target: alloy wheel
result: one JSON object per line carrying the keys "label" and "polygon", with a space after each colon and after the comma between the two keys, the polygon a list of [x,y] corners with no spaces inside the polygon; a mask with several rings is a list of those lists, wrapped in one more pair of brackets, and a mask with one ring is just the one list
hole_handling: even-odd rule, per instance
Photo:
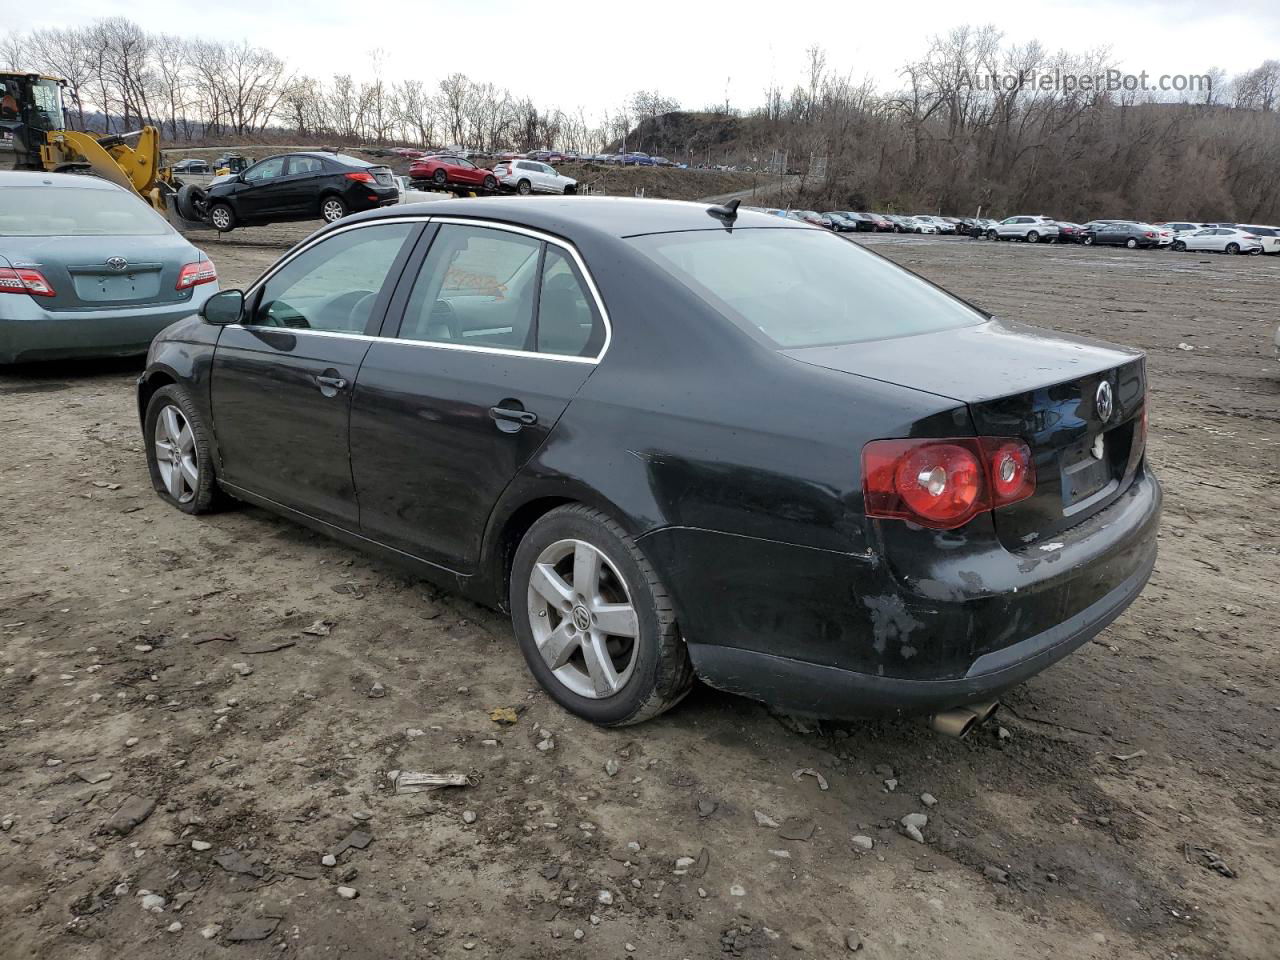
{"label": "alloy wheel", "polygon": [[326,222],[332,223],[342,218],[344,214],[343,205],[337,199],[331,198],[322,205],[322,216]]}
{"label": "alloy wheel", "polygon": [[583,540],[566,539],[551,544],[541,552],[531,571],[527,595],[528,616],[535,644],[549,670],[568,690],[588,699],[601,699],[615,695],[625,686],[634,671],[638,650],[639,621],[628,586],[614,563],[598,548]]}
{"label": "alloy wheel", "polygon": [[194,499],[198,483],[199,466],[194,433],[190,424],[178,406],[169,404],[161,410],[155,422],[154,437],[157,464],[163,484],[171,497],[179,503],[187,503]]}
{"label": "alloy wheel", "polygon": [[211,221],[215,227],[220,230],[225,230],[230,224],[230,218],[225,207],[219,206],[214,208],[210,215]]}

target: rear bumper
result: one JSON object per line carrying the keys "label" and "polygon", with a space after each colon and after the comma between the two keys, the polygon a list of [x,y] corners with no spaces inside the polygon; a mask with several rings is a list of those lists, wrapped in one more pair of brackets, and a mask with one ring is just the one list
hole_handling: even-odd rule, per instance
{"label": "rear bumper", "polygon": [[29,302],[4,304],[5,312],[0,315],[0,364],[75,358],[124,356],[146,353],[154,336],[170,324],[193,314],[218,288],[216,283],[195,287],[191,301],[154,307],[138,307],[115,310],[85,310],[47,311],[35,304],[32,298],[10,297],[14,301],[25,300]]}
{"label": "rear bumper", "polygon": [[353,213],[393,205],[399,201],[399,191],[397,187],[391,186],[359,184],[354,188],[348,188],[345,199],[349,208]]}
{"label": "rear bumper", "polygon": [[672,593],[696,672],[709,685],[802,713],[836,717],[889,712],[927,712],[994,697],[1059,660],[1100,632],[1140,594],[1154,567],[1162,495],[1156,479],[1144,470],[1116,503],[1058,538],[1064,542],[1016,554],[976,536],[966,545],[953,536],[906,559],[913,572],[895,570],[878,554],[850,555],[705,531],[666,528],[640,538],[640,543]]}
{"label": "rear bumper", "polygon": [[688,649],[697,675],[713,687],[757,699],[791,712],[823,717],[851,717],[881,713],[908,714],[934,712],[974,702],[989,701],[1054,664],[1097,635],[1127,608],[1145,587],[1154,565],[1156,550],[1153,542],[1141,566],[1109,593],[1058,626],[977,659],[963,678],[940,680],[904,679],[874,675],[740,648],[690,643]]}

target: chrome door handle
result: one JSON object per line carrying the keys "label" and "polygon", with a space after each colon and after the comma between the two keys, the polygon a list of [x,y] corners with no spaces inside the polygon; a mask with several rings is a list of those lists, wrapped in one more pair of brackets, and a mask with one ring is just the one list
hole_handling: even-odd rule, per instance
{"label": "chrome door handle", "polygon": [[316,376],[316,380],[319,385],[323,387],[328,387],[335,390],[342,390],[346,388],[347,384],[347,380],[340,377]]}
{"label": "chrome door handle", "polygon": [[500,406],[494,406],[489,409],[490,416],[496,421],[506,421],[524,425],[532,425],[537,423],[537,415],[531,411],[508,408]]}

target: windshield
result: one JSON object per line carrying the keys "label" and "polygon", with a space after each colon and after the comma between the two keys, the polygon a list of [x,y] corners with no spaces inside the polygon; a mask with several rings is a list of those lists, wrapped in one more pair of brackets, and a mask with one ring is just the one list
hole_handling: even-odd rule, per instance
{"label": "windshield", "polygon": [[746,330],[760,334],[782,349],[877,340],[983,323],[985,316],[906,270],[831,233],[810,230],[758,228],[667,233],[631,238],[635,246],[713,307]]}
{"label": "windshield", "polygon": [[47,186],[0,188],[0,236],[157,236],[170,232],[169,224],[140,199],[117,189],[64,188]]}

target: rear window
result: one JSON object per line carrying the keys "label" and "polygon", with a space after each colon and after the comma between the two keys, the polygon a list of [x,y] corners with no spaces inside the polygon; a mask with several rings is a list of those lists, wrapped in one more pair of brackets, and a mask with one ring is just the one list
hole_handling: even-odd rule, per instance
{"label": "rear window", "polygon": [[120,189],[98,189],[35,186],[0,188],[0,236],[158,236],[172,231],[166,221],[140,199]]}
{"label": "rear window", "polygon": [[376,165],[371,163],[349,155],[339,154],[334,154],[332,159],[344,165],[365,168]]}
{"label": "rear window", "polygon": [[814,230],[756,228],[668,233],[634,237],[630,242],[705,301],[740,326],[784,349],[885,339],[983,323],[986,317],[915,275],[846,240]]}

